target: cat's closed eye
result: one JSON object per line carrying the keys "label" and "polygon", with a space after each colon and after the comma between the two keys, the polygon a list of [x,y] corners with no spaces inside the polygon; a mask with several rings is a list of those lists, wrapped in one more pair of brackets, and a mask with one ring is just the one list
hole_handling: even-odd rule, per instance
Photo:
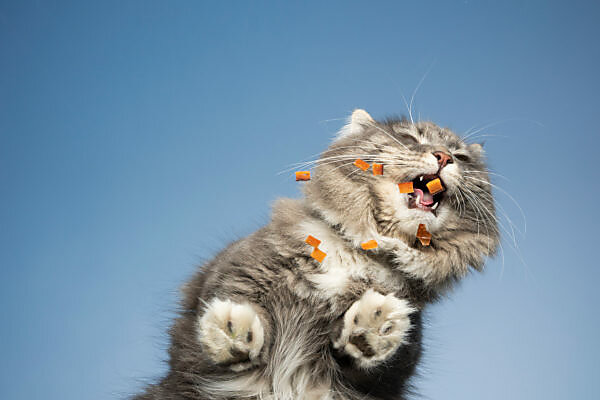
{"label": "cat's closed eye", "polygon": [[471,160],[471,158],[467,155],[460,153],[453,155],[455,159],[456,159],[463,162],[470,162]]}
{"label": "cat's closed eye", "polygon": [[406,133],[402,133],[398,135],[400,136],[400,138],[406,141],[412,142],[417,144],[419,143],[418,139],[413,136],[413,135]]}

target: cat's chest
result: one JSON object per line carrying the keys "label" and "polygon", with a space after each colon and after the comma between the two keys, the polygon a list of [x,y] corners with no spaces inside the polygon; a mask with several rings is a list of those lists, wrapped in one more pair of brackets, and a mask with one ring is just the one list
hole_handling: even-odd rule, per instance
{"label": "cat's chest", "polygon": [[306,273],[304,278],[312,284],[317,296],[331,301],[338,297],[345,297],[350,293],[360,292],[366,288],[372,288],[389,293],[398,290],[398,278],[390,269],[357,250],[334,244],[321,248],[327,255],[317,268]]}
{"label": "cat's chest", "polygon": [[400,285],[398,276],[388,267],[378,262],[369,252],[377,252],[377,250],[365,250],[356,248],[321,220],[306,220],[298,225],[298,237],[304,238],[310,235],[318,239],[318,249],[326,254],[325,258],[319,262],[314,261],[300,269],[301,278],[295,288],[298,295],[325,301],[334,308],[343,307],[355,297],[359,296],[366,290],[370,288],[382,293],[389,293],[396,292]]}

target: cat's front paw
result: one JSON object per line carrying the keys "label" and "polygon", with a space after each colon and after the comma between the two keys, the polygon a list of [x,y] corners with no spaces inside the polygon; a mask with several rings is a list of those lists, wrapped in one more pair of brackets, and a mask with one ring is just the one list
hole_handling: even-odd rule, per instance
{"label": "cat's front paw", "polygon": [[366,368],[373,367],[391,356],[406,339],[410,326],[409,315],[416,310],[410,306],[406,300],[399,299],[392,294],[383,295],[370,289],[344,313],[342,332],[338,339],[333,342],[334,348],[346,353],[355,359],[359,367]]}
{"label": "cat's front paw", "polygon": [[235,371],[242,371],[259,363],[259,355],[264,343],[264,330],[260,318],[251,305],[235,303],[229,300],[222,300],[215,298],[207,306],[203,315],[198,321],[198,337],[203,349],[215,363],[226,366]]}

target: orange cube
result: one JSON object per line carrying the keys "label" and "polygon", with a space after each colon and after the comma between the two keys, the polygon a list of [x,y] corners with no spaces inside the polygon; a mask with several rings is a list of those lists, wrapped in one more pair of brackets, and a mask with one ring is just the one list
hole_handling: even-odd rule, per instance
{"label": "orange cube", "polygon": [[402,193],[414,193],[413,182],[402,182],[404,183],[399,183],[398,186],[401,194]]}
{"label": "orange cube", "polygon": [[324,262],[323,261],[326,256],[326,253],[323,252],[317,248],[315,248],[311,254],[311,257],[320,262]]}
{"label": "orange cube", "polygon": [[432,236],[426,229],[425,225],[423,224],[419,224],[419,225],[416,237],[417,237],[423,246],[429,246]]}
{"label": "orange cube", "polygon": [[429,181],[426,185],[430,193],[433,194],[440,193],[438,192],[444,191],[444,188],[439,178]]}
{"label": "orange cube", "polygon": [[296,181],[306,181],[310,180],[310,171],[299,171],[295,172]]}
{"label": "orange cube", "polygon": [[383,164],[372,163],[372,169],[373,175],[383,175]]}
{"label": "orange cube", "polygon": [[362,249],[367,250],[369,250],[374,249],[378,247],[378,243],[374,240],[370,240],[361,244]]}
{"label": "orange cube", "polygon": [[305,239],[305,242],[311,246],[316,247],[314,248],[318,247],[321,242],[321,241],[317,239],[311,235],[307,235],[309,236]]}
{"label": "orange cube", "polygon": [[369,170],[370,165],[364,161],[360,159],[356,159],[354,163],[356,166],[364,171],[366,171],[368,168]]}

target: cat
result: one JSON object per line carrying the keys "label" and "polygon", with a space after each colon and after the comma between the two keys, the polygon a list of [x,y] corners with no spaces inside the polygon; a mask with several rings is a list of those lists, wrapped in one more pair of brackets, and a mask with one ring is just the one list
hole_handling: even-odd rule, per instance
{"label": "cat", "polygon": [[[312,178],[303,184],[303,199],[278,199],[273,208],[271,221],[253,234],[228,246],[202,268],[183,287],[182,310],[170,331],[169,370],[163,379],[136,396],[136,400],[213,399],[344,399],[405,399],[411,388],[410,383],[421,354],[422,312],[471,270],[482,270],[485,259],[495,254],[499,241],[494,204],[482,145],[468,144],[450,130],[429,122],[411,122],[399,117],[376,122],[366,111],[357,109],[329,147],[313,164]],[[383,175],[376,175],[353,164],[356,159],[383,164]],[[326,254],[321,263],[310,255],[314,248],[305,241],[309,234],[320,241],[317,248]],[[431,244],[425,247],[415,236],[420,223],[432,234]],[[431,196],[424,185],[438,177],[446,190]],[[413,182],[414,193],[399,193],[400,182]],[[375,239],[378,248],[364,251],[360,244]]]}

